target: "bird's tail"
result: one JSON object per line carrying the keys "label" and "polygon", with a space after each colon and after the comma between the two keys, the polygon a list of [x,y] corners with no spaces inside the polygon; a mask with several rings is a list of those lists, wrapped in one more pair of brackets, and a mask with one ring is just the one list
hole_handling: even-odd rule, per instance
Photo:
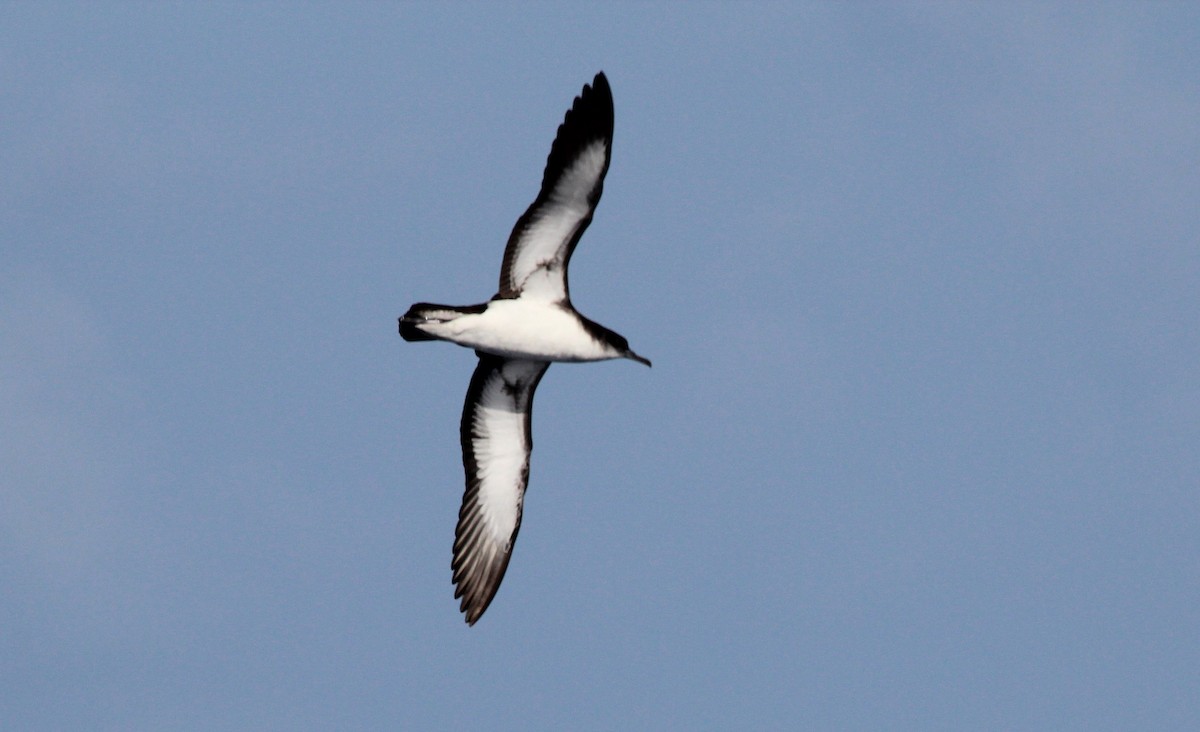
{"label": "bird's tail", "polygon": [[482,313],[486,308],[486,304],[461,307],[426,303],[416,303],[409,308],[405,315],[399,318],[399,334],[407,341],[419,341],[438,340],[439,336],[433,335],[424,330],[422,326],[429,324],[438,324],[451,321],[462,315]]}

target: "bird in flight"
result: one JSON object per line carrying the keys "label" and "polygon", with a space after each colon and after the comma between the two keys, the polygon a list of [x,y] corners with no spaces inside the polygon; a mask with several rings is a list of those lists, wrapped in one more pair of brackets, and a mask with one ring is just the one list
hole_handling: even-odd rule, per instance
{"label": "bird in flight", "polygon": [[625,338],[579,314],[570,303],[567,272],[570,257],[593,216],[611,158],[614,115],[611,90],[603,71],[585,86],[560,125],[548,157],[539,194],[516,223],[508,239],[502,261],[498,293],[485,303],[467,306],[415,303],[399,320],[399,334],[407,341],[446,340],[475,350],[479,360],[468,388],[459,427],[466,484],[455,535],[452,565],[455,596],[468,624],[473,625],[490,605],[505,574],[521,522],[532,445],[531,414],[534,391],[551,362],[583,362],[625,358],[650,366],[650,361],[633,352]]}

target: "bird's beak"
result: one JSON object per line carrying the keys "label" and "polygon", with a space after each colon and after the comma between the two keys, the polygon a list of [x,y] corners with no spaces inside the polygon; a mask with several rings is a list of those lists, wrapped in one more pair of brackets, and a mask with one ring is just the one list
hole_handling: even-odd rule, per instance
{"label": "bird's beak", "polygon": [[631,350],[627,350],[624,355],[627,358],[636,361],[645,365],[648,367],[651,367],[651,361],[637,354]]}

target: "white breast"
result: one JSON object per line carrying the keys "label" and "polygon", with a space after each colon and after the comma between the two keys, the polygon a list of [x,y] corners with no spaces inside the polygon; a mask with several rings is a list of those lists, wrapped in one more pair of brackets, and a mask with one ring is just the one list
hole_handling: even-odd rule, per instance
{"label": "white breast", "polygon": [[489,303],[486,311],[480,314],[463,315],[449,322],[439,324],[435,334],[458,344],[505,357],[547,361],[592,361],[617,358],[622,355],[590,336],[574,313],[552,303],[518,298],[509,300],[495,300]]}

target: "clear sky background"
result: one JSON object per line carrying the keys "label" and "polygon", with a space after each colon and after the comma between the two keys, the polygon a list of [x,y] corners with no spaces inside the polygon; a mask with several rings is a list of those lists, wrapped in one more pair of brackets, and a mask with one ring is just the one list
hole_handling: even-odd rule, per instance
{"label": "clear sky background", "polygon": [[[653,729],[1200,730],[1200,11],[1197,4],[655,5],[20,3],[0,5],[0,728],[7,730]],[[463,486],[457,420],[475,356],[450,344],[404,344],[394,321],[414,300],[469,304],[492,296],[508,230],[536,193],[552,137],[573,97],[602,68],[614,87],[617,135],[603,202],[572,263],[574,304],[655,362],[553,366],[538,389],[532,474],[520,542],[497,600],[475,628],[466,627],[451,596],[450,549]]]}

